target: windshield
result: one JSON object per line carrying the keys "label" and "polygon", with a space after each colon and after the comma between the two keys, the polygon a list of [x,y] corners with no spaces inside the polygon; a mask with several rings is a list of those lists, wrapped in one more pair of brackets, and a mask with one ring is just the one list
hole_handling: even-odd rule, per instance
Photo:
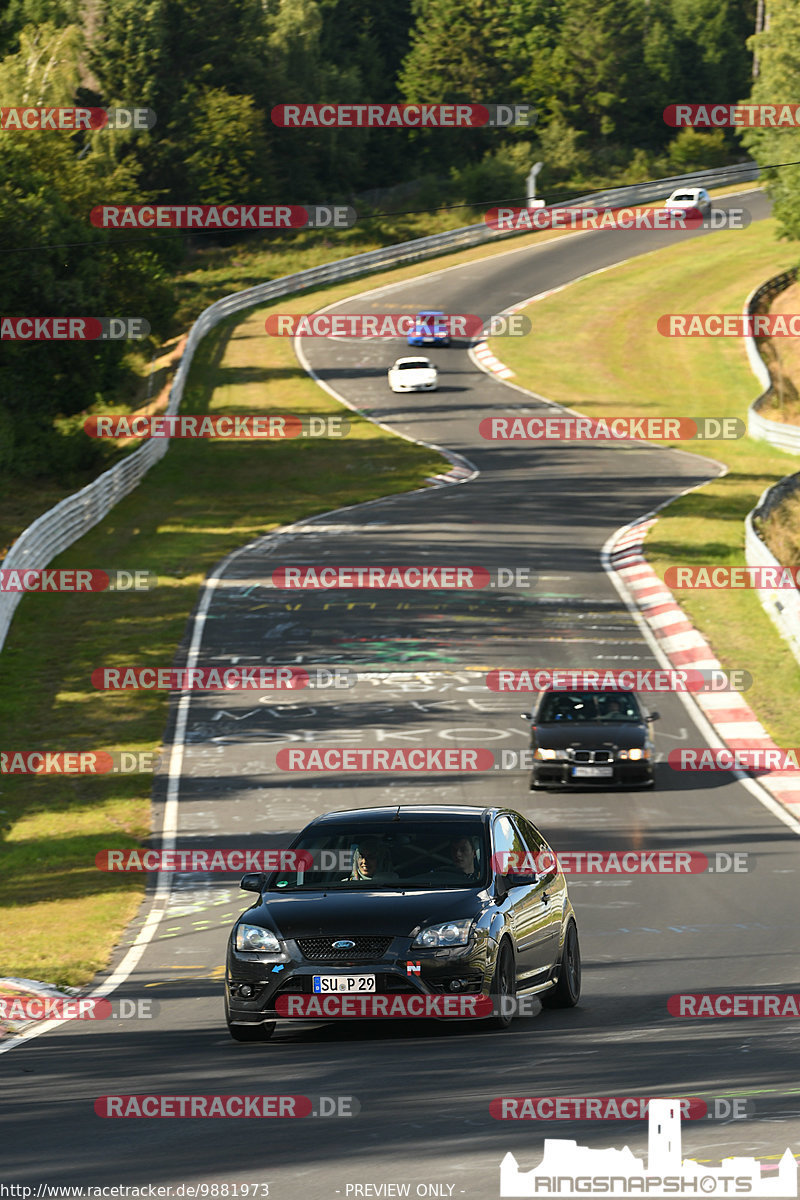
{"label": "windshield", "polygon": [[642,721],[641,713],[634,695],[629,692],[602,692],[592,693],[554,692],[547,695],[543,702],[537,719],[540,724],[555,723],[565,721],[598,722]]}
{"label": "windshield", "polygon": [[684,201],[691,202],[699,198],[693,193],[681,193],[673,196],[672,199],[674,201]]}
{"label": "windshield", "polygon": [[423,360],[416,360],[408,361],[399,364],[399,369],[429,369],[431,365],[427,360],[421,359]]}
{"label": "windshield", "polygon": [[488,859],[485,829],[478,820],[441,822],[389,822],[359,827],[358,821],[342,825],[320,827],[300,839],[293,848],[310,852],[315,863],[311,870],[275,872],[268,877],[266,891],[320,890],[359,890],[420,888],[451,889],[485,885]]}

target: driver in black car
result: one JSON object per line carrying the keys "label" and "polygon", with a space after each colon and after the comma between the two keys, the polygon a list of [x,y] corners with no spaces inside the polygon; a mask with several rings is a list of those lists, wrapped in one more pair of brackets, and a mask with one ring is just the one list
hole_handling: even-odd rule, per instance
{"label": "driver in black car", "polygon": [[453,840],[449,846],[449,852],[455,866],[471,880],[477,880],[480,873],[474,845],[471,838],[465,835]]}

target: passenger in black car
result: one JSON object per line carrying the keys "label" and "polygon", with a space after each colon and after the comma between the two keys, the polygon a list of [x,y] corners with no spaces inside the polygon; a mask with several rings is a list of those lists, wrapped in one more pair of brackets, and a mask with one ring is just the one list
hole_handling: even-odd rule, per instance
{"label": "passenger in black car", "polygon": [[356,881],[374,879],[384,881],[398,879],[397,874],[393,871],[390,856],[385,846],[375,839],[365,838],[356,845],[353,852],[353,866],[349,879]]}

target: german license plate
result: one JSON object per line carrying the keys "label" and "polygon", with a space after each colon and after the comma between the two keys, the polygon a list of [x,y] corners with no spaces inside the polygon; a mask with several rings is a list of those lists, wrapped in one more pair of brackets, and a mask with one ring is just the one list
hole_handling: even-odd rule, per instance
{"label": "german license plate", "polygon": [[613,766],[575,766],[572,769],[572,777],[613,777]]}
{"label": "german license plate", "polygon": [[313,976],[313,993],[374,993],[376,989],[376,978],[374,974],[354,974],[326,975]]}

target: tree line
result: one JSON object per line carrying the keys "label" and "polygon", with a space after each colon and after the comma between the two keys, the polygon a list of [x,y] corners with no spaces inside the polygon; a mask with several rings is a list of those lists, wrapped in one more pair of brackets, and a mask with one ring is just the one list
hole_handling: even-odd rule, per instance
{"label": "tree line", "polygon": [[[186,238],[107,231],[90,226],[87,213],[97,204],[157,202],[178,204],[355,202],[370,190],[413,184],[419,189],[403,202],[425,208],[464,204],[480,207],[522,196],[529,166],[544,161],[537,188],[551,200],[610,182],[629,182],[730,162],[744,156],[784,154],[786,134],[675,131],[661,117],[668,103],[739,102],[751,93],[756,0],[517,0],[502,6],[483,0],[224,0],[10,0],[0,19],[0,107],[26,105],[147,106],[158,118],[149,131],[4,132],[0,168],[0,245],[6,264],[4,315],[144,315],[157,337],[168,332],[174,310],[173,275],[186,249]],[[72,347],[4,342],[0,359],[0,468],[15,475],[58,475],[91,465],[94,444],[75,433],[76,415],[114,393],[124,375],[125,343]],[[530,102],[539,114],[534,129],[465,130],[281,129],[269,117],[278,103],[339,102]],[[754,97],[797,92],[799,0],[768,0],[771,20],[760,57]]]}

